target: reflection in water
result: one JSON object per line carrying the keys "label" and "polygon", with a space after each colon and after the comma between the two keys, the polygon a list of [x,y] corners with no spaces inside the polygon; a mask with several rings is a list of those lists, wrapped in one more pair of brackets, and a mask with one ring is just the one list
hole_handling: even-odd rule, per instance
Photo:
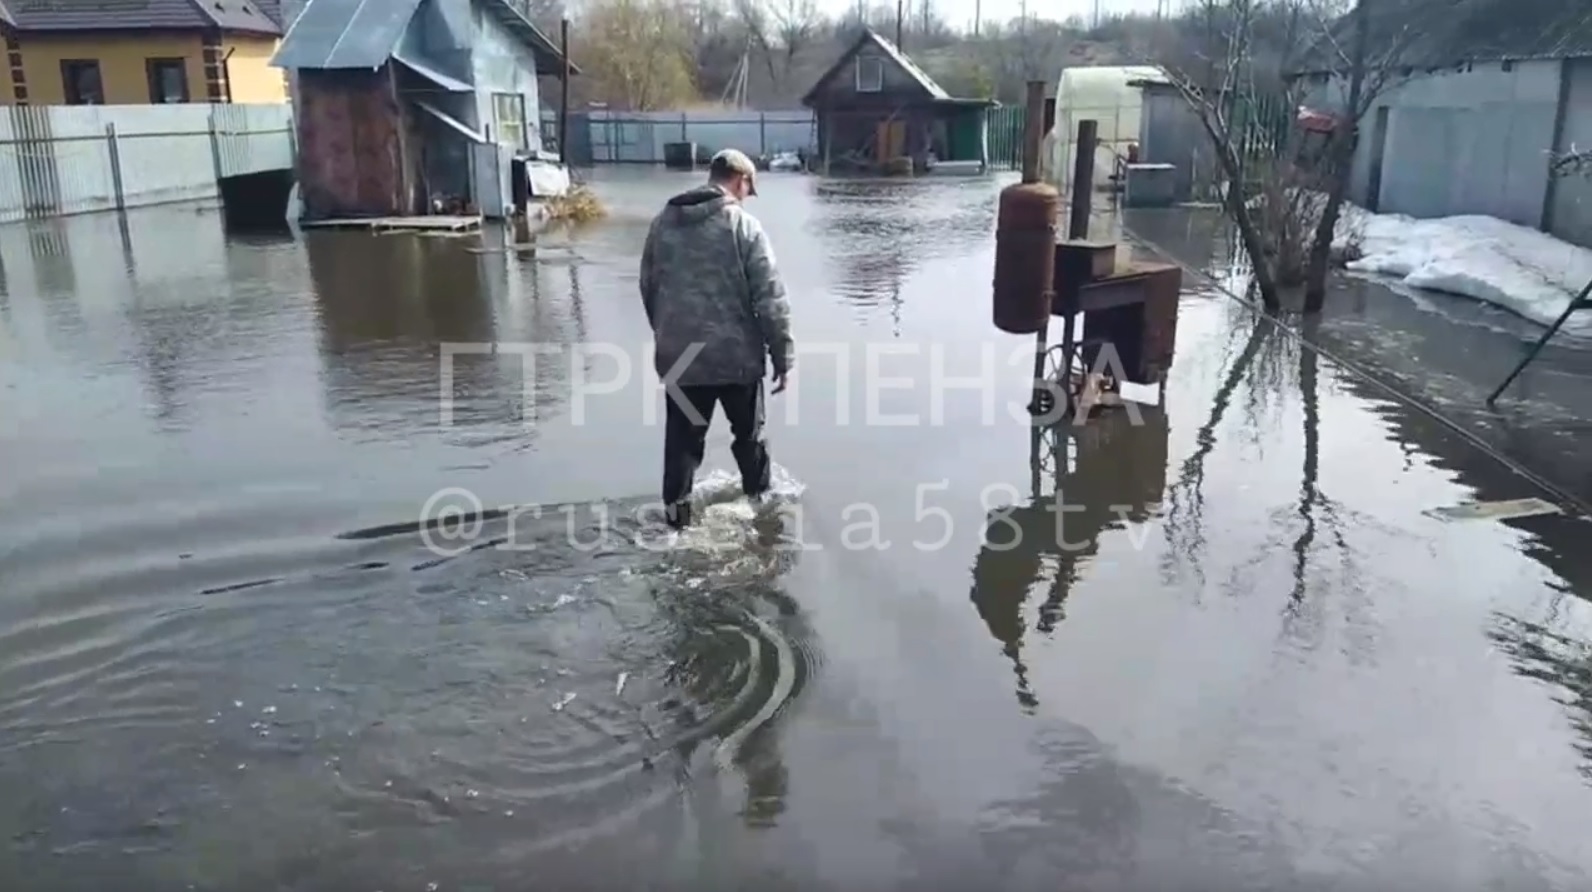
{"label": "reflection in water", "polygon": [[[746,787],[740,816],[749,826],[771,827],[784,811],[789,777],[770,723],[805,688],[817,663],[816,650],[796,605],[778,586],[776,579],[790,569],[798,552],[787,516],[779,512],[747,518],[733,517],[733,506],[709,507],[706,523],[716,531],[707,538],[717,544],[700,550],[687,548],[672,555],[663,578],[670,582],[655,593],[657,609],[675,629],[667,678],[700,705],[718,704],[728,720],[741,726],[716,728],[722,750],[714,755],[719,768],[733,767],[744,776]],[[683,740],[675,749],[683,767],[704,739],[698,735]],[[732,529],[744,552],[724,550],[726,529]],[[737,689],[733,697],[725,698],[729,685]]]}
{"label": "reflection in water", "polygon": [[953,256],[969,251],[986,240],[994,222],[997,180],[978,178],[952,184],[894,179],[823,180],[814,188],[820,215],[809,225],[821,241],[826,259],[837,268],[836,291],[843,297],[861,305],[890,304],[894,329],[899,333],[903,284],[915,269],[929,259]]}
{"label": "reflection in water", "polygon": [[[34,778],[25,799],[5,815],[10,858],[0,862],[0,886],[15,887],[26,874],[38,888],[73,888],[137,850],[133,887],[393,889],[416,879],[399,853],[426,851],[427,879],[447,888],[510,888],[532,853],[545,882],[636,868],[611,861],[633,856],[665,865],[691,833],[711,838],[735,822],[766,827],[783,812],[789,776],[774,741],[783,710],[804,691],[816,663],[815,646],[778,579],[799,556],[780,512],[752,516],[733,503],[708,506],[698,536],[674,542],[639,502],[616,501],[483,519],[477,548],[439,559],[418,522],[354,530],[337,537],[343,562],[357,548],[360,564],[296,560],[210,588],[162,591],[168,605],[159,617],[64,651],[49,625],[0,628],[0,728],[8,779]],[[63,734],[74,740],[72,770],[60,771]],[[136,673],[122,666],[130,654],[141,659]],[[88,692],[107,687],[110,706]]]}
{"label": "reflection in water", "polygon": [[390,423],[408,431],[433,426],[442,418],[441,396],[446,392],[454,435],[479,442],[524,441],[527,426],[566,403],[575,347],[584,340],[580,260],[566,248],[513,252],[482,247],[476,238],[443,238],[406,235],[373,237],[366,233],[315,232],[305,240],[318,312],[326,403],[334,424],[347,432],[373,431]]}
{"label": "reflection in water", "polygon": [[355,352],[361,348],[392,344],[410,345],[447,341],[491,341],[495,335],[478,257],[465,249],[465,239],[330,231],[307,233],[305,244],[319,303],[326,353],[334,356]]}
{"label": "reflection in water", "polygon": [[1246,381],[1256,360],[1270,343],[1277,339],[1274,322],[1257,314],[1247,337],[1216,390],[1211,402],[1211,413],[1195,435],[1195,448],[1182,464],[1176,478],[1169,489],[1163,529],[1172,554],[1180,556],[1186,567],[1204,584],[1201,556],[1206,544],[1203,525],[1205,465],[1216,444],[1216,432],[1228,411],[1240,383]]}
{"label": "reflection in water", "polygon": [[[1297,610],[1303,602],[1308,576],[1307,567],[1318,530],[1318,515],[1327,522],[1328,530],[1342,558],[1347,561],[1352,552],[1345,541],[1337,503],[1325,496],[1319,487],[1320,461],[1319,355],[1313,347],[1295,342],[1298,359],[1298,388],[1303,406],[1302,418],[1303,448],[1297,513],[1302,522],[1301,532],[1292,547],[1295,558],[1293,571],[1294,585],[1290,599],[1290,612]],[[1301,329],[1307,340],[1313,338],[1318,320],[1312,316],[1301,321]]]}
{"label": "reflection in water", "polygon": [[1540,681],[1556,689],[1562,695],[1556,698],[1564,708],[1579,737],[1576,748],[1583,758],[1582,773],[1587,780],[1592,781],[1592,645],[1542,625],[1501,614],[1496,614],[1488,635],[1510,658],[1515,669],[1520,675]]}
{"label": "reflection in water", "polygon": [[79,303],[83,296],[77,293],[78,282],[64,219],[25,222],[27,252],[33,267],[34,281],[45,315],[48,336],[57,349],[67,349],[82,342],[85,329],[83,316]]}
{"label": "reflection in water", "polygon": [[[1017,679],[1017,700],[1027,710],[1038,705],[1021,654],[1026,625],[1023,606],[1031,590],[1045,584],[1045,598],[1037,610],[1036,631],[1049,635],[1064,616],[1064,603],[1087,558],[1097,553],[1100,535],[1107,530],[1145,522],[1158,511],[1166,482],[1169,426],[1165,412],[1145,407],[1137,413],[1122,411],[1104,413],[1080,427],[1067,424],[1032,429],[1033,494],[1029,504],[995,509],[988,516],[983,547],[974,563],[972,599],[981,617],[1013,663]],[[1047,481],[1053,481],[1054,489],[1046,494]]]}
{"label": "reflection in water", "polygon": [[518,420],[522,357],[515,352],[491,356],[497,337],[493,306],[501,306],[506,289],[482,268],[489,261],[502,268],[502,255],[480,255],[466,250],[467,240],[406,235],[376,236],[361,232],[314,232],[305,241],[318,311],[326,404],[334,424],[345,430],[374,429],[392,423],[409,430],[438,423],[439,397],[443,384],[442,345],[449,344],[460,353],[451,363],[454,420],[462,426]]}

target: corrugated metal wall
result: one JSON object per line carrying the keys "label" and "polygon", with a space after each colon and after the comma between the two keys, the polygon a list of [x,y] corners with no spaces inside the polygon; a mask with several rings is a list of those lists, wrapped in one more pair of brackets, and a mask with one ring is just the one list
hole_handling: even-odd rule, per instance
{"label": "corrugated metal wall", "polygon": [[219,177],[292,167],[291,112],[286,105],[190,105],[9,107],[0,112],[0,222],[216,197]]}
{"label": "corrugated metal wall", "polygon": [[1214,173],[1214,155],[1208,138],[1198,118],[1182,94],[1172,87],[1147,87],[1144,93],[1139,135],[1140,157],[1144,163],[1171,164],[1176,168],[1174,193],[1178,201],[1207,197],[1203,190],[1197,190],[1196,185],[1207,187],[1216,180]]}
{"label": "corrugated metal wall", "polygon": [[1416,77],[1387,92],[1377,104],[1388,108],[1385,140],[1377,147],[1374,107],[1366,117],[1365,134],[1356,157],[1350,196],[1357,204],[1367,205],[1374,158],[1381,156],[1378,210],[1424,218],[1478,213],[1533,227],[1542,226],[1547,196],[1547,154],[1553,146],[1560,94],[1560,61],[1524,61],[1512,63],[1478,63],[1469,70],[1442,72]]}
{"label": "corrugated metal wall", "polygon": [[[1573,147],[1584,150],[1592,147],[1592,58],[1567,61],[1563,67],[1563,108],[1557,150],[1563,152]],[[1549,211],[1549,230],[1555,236],[1577,244],[1592,247],[1592,178],[1559,178],[1553,185]]]}

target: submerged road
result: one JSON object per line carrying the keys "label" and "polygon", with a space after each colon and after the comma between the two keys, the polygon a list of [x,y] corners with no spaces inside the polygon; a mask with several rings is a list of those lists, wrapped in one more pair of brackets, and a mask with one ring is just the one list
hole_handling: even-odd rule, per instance
{"label": "submerged road", "polygon": [[1186,293],[1166,410],[1099,422],[1060,447],[1024,424],[1028,341],[993,331],[988,304],[996,182],[831,183],[769,174],[754,205],[780,253],[802,351],[791,391],[770,403],[780,503],[758,514],[735,500],[725,430],[710,440],[704,525],[671,543],[653,518],[662,433],[634,267],[649,215],[690,177],[601,171],[611,219],[523,254],[495,250],[499,237],[438,238],[350,233],[227,241],[213,216],[172,208],[0,229],[0,887],[27,892],[148,888],[212,890],[826,889],[1586,889],[1592,875],[1582,818],[1592,812],[1587,526],[1573,517],[1448,520],[1433,512],[1466,501],[1543,495],[1508,467],[1206,289]]}

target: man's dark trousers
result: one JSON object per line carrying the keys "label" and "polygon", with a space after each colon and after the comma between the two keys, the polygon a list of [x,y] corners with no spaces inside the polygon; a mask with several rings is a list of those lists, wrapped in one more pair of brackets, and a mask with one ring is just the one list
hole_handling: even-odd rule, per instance
{"label": "man's dark trousers", "polygon": [[[763,434],[765,416],[763,383],[760,379],[743,384],[676,386],[666,390],[665,459],[663,481],[663,497],[666,508],[687,505],[694,483],[695,473],[704,457],[707,436],[716,406],[723,406],[733,434],[732,453],[739,469],[746,495],[756,497],[767,491],[771,482],[771,464]],[[689,523],[689,508],[685,508],[681,520]]]}

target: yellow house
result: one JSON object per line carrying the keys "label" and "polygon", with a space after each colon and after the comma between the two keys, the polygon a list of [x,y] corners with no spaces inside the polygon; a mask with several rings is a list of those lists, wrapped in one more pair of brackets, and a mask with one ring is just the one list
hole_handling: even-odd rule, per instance
{"label": "yellow house", "polygon": [[0,29],[7,50],[6,83],[0,86],[0,105],[61,105],[199,103],[286,103],[287,87],[283,72],[268,65],[282,34],[279,0],[146,0],[137,3],[79,2],[72,0],[25,0],[21,3],[0,1]]}

